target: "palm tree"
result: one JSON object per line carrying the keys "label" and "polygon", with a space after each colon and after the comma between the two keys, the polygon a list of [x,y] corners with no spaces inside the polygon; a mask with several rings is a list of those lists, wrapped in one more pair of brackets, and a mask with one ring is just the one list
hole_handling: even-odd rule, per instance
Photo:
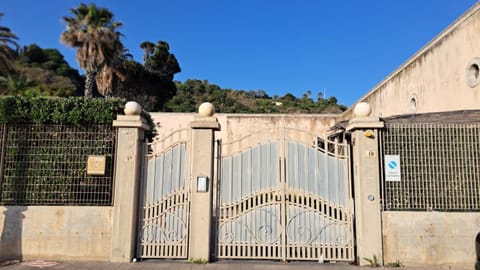
{"label": "palm tree", "polygon": [[120,40],[121,33],[116,30],[123,24],[119,22],[114,21],[114,16],[108,9],[98,7],[93,3],[86,5],[82,3],[76,8],[69,9],[73,16],[70,17],[66,16],[62,18],[67,24],[67,28],[61,35],[61,41],[65,44],[72,47],[78,48],[76,56],[79,65],[85,72],[86,79],[85,84],[85,96],[91,97],[96,90],[96,77],[97,73],[102,72],[112,73],[118,58],[124,53],[124,47]]}
{"label": "palm tree", "polygon": [[[15,41],[19,38],[8,28],[0,25],[0,75],[6,75],[11,72],[13,68],[14,54],[14,50],[9,46],[13,46],[17,50],[19,46]],[[0,12],[0,21],[4,14]]]}

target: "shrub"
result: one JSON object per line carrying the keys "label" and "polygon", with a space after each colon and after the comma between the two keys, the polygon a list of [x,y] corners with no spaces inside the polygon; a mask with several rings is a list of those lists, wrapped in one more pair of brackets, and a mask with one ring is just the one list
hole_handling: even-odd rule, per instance
{"label": "shrub", "polygon": [[102,99],[96,98],[72,97],[68,98],[5,96],[0,98],[0,122],[9,123],[24,123],[47,124],[68,124],[79,125],[102,124],[111,124],[117,114],[122,112],[126,100],[115,98]]}

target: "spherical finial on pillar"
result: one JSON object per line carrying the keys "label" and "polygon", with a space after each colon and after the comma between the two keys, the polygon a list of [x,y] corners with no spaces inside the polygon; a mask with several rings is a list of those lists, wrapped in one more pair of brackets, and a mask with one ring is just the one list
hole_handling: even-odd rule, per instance
{"label": "spherical finial on pillar", "polygon": [[133,101],[129,101],[131,102],[127,102],[125,105],[124,111],[125,115],[138,115],[141,113],[142,109],[140,105],[137,102]]}
{"label": "spherical finial on pillar", "polygon": [[209,117],[214,115],[215,111],[213,104],[209,103],[210,102],[205,102],[200,105],[198,111],[199,115],[203,117]]}
{"label": "spherical finial on pillar", "polygon": [[354,109],[354,113],[355,117],[366,117],[370,115],[371,111],[371,107],[368,103],[364,102],[361,102],[357,104]]}

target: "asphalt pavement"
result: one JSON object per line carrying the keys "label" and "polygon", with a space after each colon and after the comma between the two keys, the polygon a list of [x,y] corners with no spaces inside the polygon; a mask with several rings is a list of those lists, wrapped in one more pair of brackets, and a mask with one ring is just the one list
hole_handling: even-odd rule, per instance
{"label": "asphalt pavement", "polygon": [[[37,260],[35,261],[8,261],[0,264],[0,270],[35,270],[35,268],[50,270],[147,270],[161,270],[165,269],[180,270],[278,270],[359,270],[366,270],[371,268],[368,266],[360,266],[341,263],[324,263],[324,264],[308,262],[291,262],[287,263],[267,261],[247,261],[243,260],[235,261],[221,261],[205,264],[196,264],[183,261],[156,260],[131,263],[88,262],[82,261],[65,261],[43,260]],[[470,267],[462,267],[456,266],[443,265],[439,266],[414,266],[392,267],[380,267],[375,269],[396,270],[443,270],[448,269],[457,270],[474,269],[474,266]]]}

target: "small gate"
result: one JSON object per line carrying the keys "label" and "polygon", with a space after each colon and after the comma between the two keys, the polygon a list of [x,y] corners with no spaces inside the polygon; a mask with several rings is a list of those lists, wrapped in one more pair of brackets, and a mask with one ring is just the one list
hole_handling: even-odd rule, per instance
{"label": "small gate", "polygon": [[188,252],[189,215],[190,205],[190,188],[187,179],[187,149],[189,144],[188,137],[188,129],[183,129],[175,132],[163,139],[150,144],[146,150],[145,162],[146,166],[143,170],[145,174],[142,178],[141,204],[143,206],[140,211],[139,238],[137,250],[137,257],[142,259],[149,258],[187,258]]}
{"label": "small gate", "polygon": [[331,141],[301,130],[282,127],[267,130],[247,136],[234,142],[219,144],[220,158],[218,166],[219,187],[218,196],[217,258],[254,259],[306,260],[329,261],[354,261],[353,242],[353,205],[350,184],[349,145],[338,141]]}

